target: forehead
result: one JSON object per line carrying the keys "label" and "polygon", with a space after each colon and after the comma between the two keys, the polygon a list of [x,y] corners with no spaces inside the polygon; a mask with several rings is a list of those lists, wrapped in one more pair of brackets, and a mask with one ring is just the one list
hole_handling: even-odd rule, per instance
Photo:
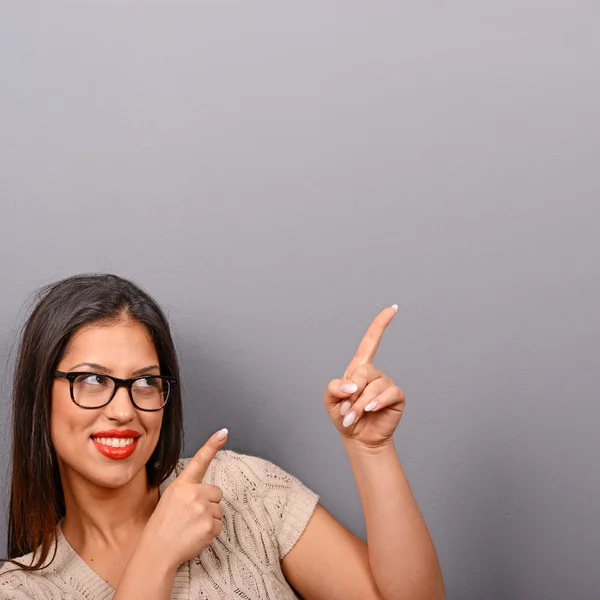
{"label": "forehead", "polygon": [[145,327],[137,321],[127,320],[123,320],[116,322],[109,322],[93,323],[82,327],[73,334],[67,345],[64,357],[70,357],[81,356],[85,359],[89,358],[90,353],[99,358],[103,357],[105,361],[113,357],[120,359],[125,355],[132,355],[138,357],[156,357],[156,349],[149,333]]}

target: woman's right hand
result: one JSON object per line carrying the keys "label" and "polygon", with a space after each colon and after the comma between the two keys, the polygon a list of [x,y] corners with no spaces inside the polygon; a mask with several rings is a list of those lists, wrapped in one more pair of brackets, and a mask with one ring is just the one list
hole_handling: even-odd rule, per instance
{"label": "woman's right hand", "polygon": [[[167,560],[170,566],[176,569],[183,563],[199,554],[221,533],[223,512],[219,503],[224,495],[218,486],[201,483],[212,460],[225,443],[227,436],[227,430],[222,430],[213,435],[189,462],[181,473],[165,490],[144,529],[141,541],[159,550],[162,557]],[[226,434],[222,440],[216,439],[222,431]]]}

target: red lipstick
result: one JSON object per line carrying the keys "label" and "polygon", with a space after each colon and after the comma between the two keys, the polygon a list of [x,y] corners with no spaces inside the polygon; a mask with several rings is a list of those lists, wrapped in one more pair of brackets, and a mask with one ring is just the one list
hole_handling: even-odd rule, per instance
{"label": "red lipstick", "polygon": [[[133,430],[118,430],[114,429],[112,430],[100,431],[93,434],[92,440],[96,448],[105,456],[112,459],[123,459],[132,455],[135,450],[140,433]],[[114,447],[100,443],[99,440],[93,438],[133,438],[133,443],[123,447]]]}
{"label": "red lipstick", "polygon": [[110,429],[112,430],[99,431],[92,434],[93,437],[102,438],[110,437],[123,438],[138,438],[141,434],[134,430],[128,429],[122,430],[114,429]]}

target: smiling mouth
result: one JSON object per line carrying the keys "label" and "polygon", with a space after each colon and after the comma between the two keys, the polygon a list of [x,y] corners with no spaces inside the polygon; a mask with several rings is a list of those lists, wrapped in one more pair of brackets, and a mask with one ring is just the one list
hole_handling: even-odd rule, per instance
{"label": "smiling mouth", "polygon": [[112,437],[114,438],[106,437],[96,437],[92,436],[92,440],[96,442],[105,446],[116,448],[121,448],[132,445],[138,438],[120,438]]}
{"label": "smiling mouth", "polygon": [[116,437],[111,438],[93,437],[92,435],[91,439],[95,448],[104,456],[109,459],[116,460],[126,459],[133,455],[137,447],[139,437],[132,438]]}

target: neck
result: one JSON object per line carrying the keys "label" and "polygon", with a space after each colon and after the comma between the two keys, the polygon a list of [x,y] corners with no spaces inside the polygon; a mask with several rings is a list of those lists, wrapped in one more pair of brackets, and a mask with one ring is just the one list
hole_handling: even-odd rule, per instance
{"label": "neck", "polygon": [[62,523],[62,531],[69,542],[76,550],[93,546],[105,549],[119,549],[136,544],[142,531],[157,505],[159,498],[159,487],[148,487],[145,467],[127,485],[117,488],[108,488],[100,486],[74,473],[65,474],[61,467],[61,478],[63,486],[65,502],[65,517]]}

